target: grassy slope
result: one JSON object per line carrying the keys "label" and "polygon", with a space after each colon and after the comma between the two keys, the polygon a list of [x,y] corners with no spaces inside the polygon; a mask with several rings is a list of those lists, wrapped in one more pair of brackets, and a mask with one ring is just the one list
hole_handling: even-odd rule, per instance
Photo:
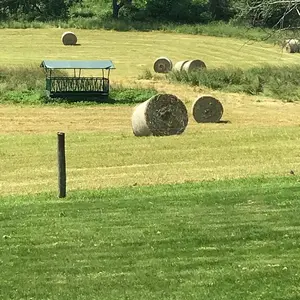
{"label": "grassy slope", "polygon": [[97,30],[92,31],[84,30],[75,30],[81,46],[73,47],[64,47],[59,40],[65,29],[28,29],[24,30],[0,29],[0,38],[5,41],[0,50],[0,63],[6,65],[34,64],[38,66],[43,59],[112,59],[117,68],[112,75],[112,80],[120,80],[126,78],[135,78],[145,68],[152,68],[154,60],[160,56],[167,56],[175,62],[187,59],[203,59],[209,68],[215,68],[221,66],[232,65],[240,67],[247,67],[264,63],[280,65],[288,63],[299,64],[298,56],[285,53],[279,47],[263,43],[253,42],[249,43],[245,40],[188,35],[157,32],[120,32]]}
{"label": "grassy slope", "polygon": [[165,186],[106,190],[90,192],[72,192],[67,200],[59,200],[53,195],[43,195],[20,197],[0,197],[0,265],[0,299],[195,299],[254,299],[298,299],[300,295],[298,285],[300,277],[299,260],[299,217],[300,209],[298,176],[288,178],[258,179]]}

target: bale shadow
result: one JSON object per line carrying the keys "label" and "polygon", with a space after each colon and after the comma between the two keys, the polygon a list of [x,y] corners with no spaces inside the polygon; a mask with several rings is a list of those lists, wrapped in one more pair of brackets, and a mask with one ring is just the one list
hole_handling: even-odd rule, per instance
{"label": "bale shadow", "polygon": [[221,120],[217,123],[226,124],[231,124],[232,122],[228,120]]}
{"label": "bale shadow", "polygon": [[84,103],[89,104],[87,103],[100,104],[115,104],[116,102],[117,101],[109,97],[104,96],[102,97],[87,97],[77,96],[79,97],[74,96],[70,96],[68,97],[60,97],[54,98],[44,97],[44,103],[62,103],[69,104]]}

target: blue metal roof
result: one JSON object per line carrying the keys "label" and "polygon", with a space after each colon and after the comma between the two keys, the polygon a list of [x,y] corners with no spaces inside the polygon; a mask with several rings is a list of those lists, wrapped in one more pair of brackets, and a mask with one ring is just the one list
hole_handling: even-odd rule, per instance
{"label": "blue metal roof", "polygon": [[85,60],[43,60],[40,66],[46,69],[115,69],[115,67],[112,61],[110,60],[97,60],[93,61]]}

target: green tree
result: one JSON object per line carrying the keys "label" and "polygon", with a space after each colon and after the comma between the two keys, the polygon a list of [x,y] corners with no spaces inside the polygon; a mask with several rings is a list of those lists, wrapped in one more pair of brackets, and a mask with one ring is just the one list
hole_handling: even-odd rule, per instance
{"label": "green tree", "polygon": [[295,28],[299,27],[300,23],[300,0],[240,0],[235,2],[234,6],[238,14],[238,18],[242,20],[246,21],[255,26],[263,26],[272,27],[278,29],[288,29]]}
{"label": "green tree", "polygon": [[122,7],[127,6],[131,6],[132,4],[132,0],[112,0],[113,16],[114,18],[118,18],[119,16],[119,12]]}
{"label": "green tree", "polygon": [[81,2],[83,0],[0,0],[0,16],[3,18],[21,18],[29,20],[39,20],[43,21],[56,19],[67,18],[70,8],[73,4]]}
{"label": "green tree", "polygon": [[146,9],[150,16],[150,17],[155,18],[166,21],[179,22],[185,22],[189,23],[196,22],[206,22],[211,19],[211,15],[209,11],[209,0],[180,0],[182,1],[174,0],[148,0],[147,2]]}
{"label": "green tree", "polygon": [[232,16],[233,18],[234,12],[232,2],[234,1],[228,0],[210,0],[209,3],[209,10],[211,14],[213,20],[221,20],[228,21]]}

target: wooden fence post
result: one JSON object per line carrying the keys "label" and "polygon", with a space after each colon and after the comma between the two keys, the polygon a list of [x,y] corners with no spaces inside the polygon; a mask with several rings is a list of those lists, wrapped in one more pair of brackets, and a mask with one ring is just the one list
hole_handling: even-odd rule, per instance
{"label": "wooden fence post", "polygon": [[58,145],[57,149],[58,159],[58,187],[59,193],[57,197],[62,198],[66,197],[66,168],[65,149],[65,134],[62,132],[58,132],[57,135]]}

